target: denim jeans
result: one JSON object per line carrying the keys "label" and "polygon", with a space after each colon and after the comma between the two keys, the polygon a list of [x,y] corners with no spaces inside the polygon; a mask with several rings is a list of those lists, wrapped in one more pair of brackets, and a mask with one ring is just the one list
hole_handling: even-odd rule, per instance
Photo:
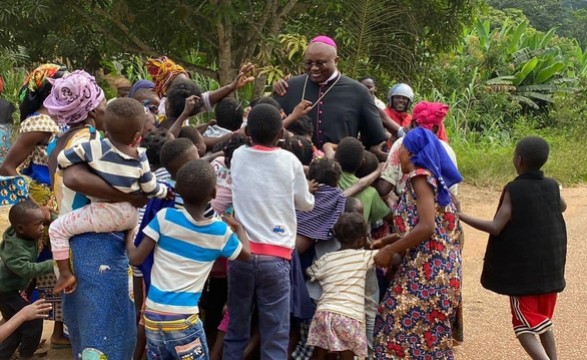
{"label": "denim jeans", "polygon": [[249,341],[251,330],[251,317],[254,305],[258,307],[259,319],[259,328],[261,340],[261,360],[282,360],[288,358],[288,348],[290,325],[290,295],[291,289],[290,274],[290,261],[282,258],[258,255],[252,255],[248,261],[234,260],[229,267],[229,282],[228,305],[230,320],[228,331],[224,340],[223,360],[243,360],[245,349]]}
{"label": "denim jeans", "polygon": [[199,359],[205,360],[209,359],[209,353],[202,321],[198,319],[198,322],[191,325],[185,330],[172,331],[154,330],[145,329],[147,340],[147,354],[149,360],[170,360],[187,358],[196,360]]}

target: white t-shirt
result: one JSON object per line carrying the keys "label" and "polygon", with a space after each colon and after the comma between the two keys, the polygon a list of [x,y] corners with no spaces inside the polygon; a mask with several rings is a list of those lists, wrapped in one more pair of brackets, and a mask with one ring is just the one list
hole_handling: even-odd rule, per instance
{"label": "white t-shirt", "polygon": [[280,247],[284,254],[288,249],[291,257],[291,250],[294,249],[297,224],[295,210],[310,211],[314,205],[314,197],[309,191],[303,167],[299,160],[291,153],[280,148],[274,147],[252,146],[254,147],[242,146],[235,151],[231,163],[232,193],[235,216],[242,224],[251,242],[251,251],[256,254],[285,257],[272,252],[258,251],[258,244],[268,245],[272,247]]}

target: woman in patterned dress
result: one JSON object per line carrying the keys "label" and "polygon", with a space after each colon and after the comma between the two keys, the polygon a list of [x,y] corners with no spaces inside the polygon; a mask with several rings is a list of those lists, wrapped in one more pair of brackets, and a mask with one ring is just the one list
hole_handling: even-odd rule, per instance
{"label": "woman in patterned dress", "polygon": [[[44,64],[32,71],[27,77],[24,84],[19,93],[20,101],[20,119],[19,136],[14,143],[0,166],[0,175],[9,176],[26,175],[28,179],[29,195],[32,200],[51,211],[57,211],[57,204],[50,187],[50,178],[47,163],[47,146],[55,136],[62,132],[59,126],[49,115],[47,109],[43,107],[43,102],[50,93],[52,86],[48,79],[61,78],[67,71],[64,66],[53,64]],[[52,298],[50,295],[56,280],[54,274],[49,274],[37,279],[37,288],[44,294],[48,294],[47,299],[54,306],[51,318],[56,321],[51,339],[51,343],[53,347],[69,346],[69,341],[64,335],[61,301],[59,297]],[[50,257],[50,250],[44,248],[43,244],[39,247],[43,259]],[[44,242],[49,241],[47,236]]]}
{"label": "woman in patterned dress", "polygon": [[380,305],[375,326],[374,349],[376,359],[453,359],[451,324],[455,318],[461,292],[461,256],[458,218],[448,188],[463,180],[458,171],[433,133],[423,128],[415,128],[406,135],[400,153],[402,172],[408,175],[407,187],[394,209],[394,225],[401,238],[391,244],[375,243],[382,249],[375,259],[377,266],[389,267],[395,254],[406,253]]}

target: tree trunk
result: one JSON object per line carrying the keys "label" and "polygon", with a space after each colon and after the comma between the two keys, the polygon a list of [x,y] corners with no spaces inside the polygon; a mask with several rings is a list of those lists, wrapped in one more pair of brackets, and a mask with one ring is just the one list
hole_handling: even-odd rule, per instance
{"label": "tree trunk", "polygon": [[[232,51],[232,24],[230,18],[223,18],[216,23],[216,28],[218,39],[218,62],[219,66],[218,73],[220,86],[226,85],[233,81],[238,69],[235,69],[236,66],[240,66],[240,64],[233,64]],[[231,0],[219,0],[218,5],[222,7],[231,7]]]}

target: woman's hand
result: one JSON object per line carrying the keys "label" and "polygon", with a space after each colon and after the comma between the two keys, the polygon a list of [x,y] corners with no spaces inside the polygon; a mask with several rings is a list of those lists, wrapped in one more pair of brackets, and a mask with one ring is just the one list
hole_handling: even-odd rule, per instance
{"label": "woman's hand", "polygon": [[390,248],[384,248],[380,250],[377,253],[374,258],[374,262],[377,267],[385,268],[389,267],[392,261],[394,254],[393,252],[388,249]]}
{"label": "woman's hand", "polygon": [[393,243],[397,241],[401,238],[400,234],[396,233],[393,233],[376,240],[374,240],[372,244],[371,249],[381,249],[385,247],[385,246]]}

